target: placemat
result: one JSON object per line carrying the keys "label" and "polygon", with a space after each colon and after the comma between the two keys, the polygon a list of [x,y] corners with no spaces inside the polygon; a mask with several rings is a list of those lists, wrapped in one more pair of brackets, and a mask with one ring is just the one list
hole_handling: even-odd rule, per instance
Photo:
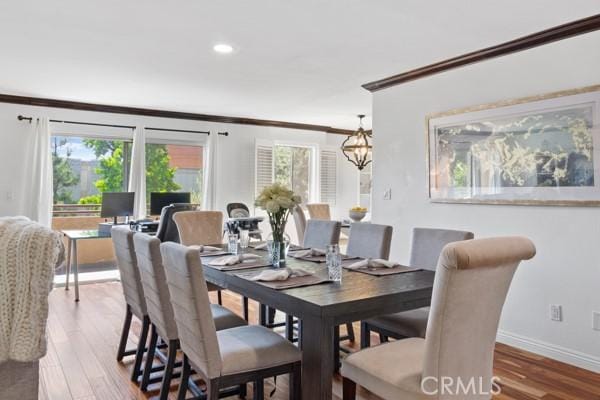
{"label": "placemat", "polygon": [[208,251],[202,252],[200,253],[200,257],[215,257],[225,255],[230,255],[231,253],[225,250],[221,250],[217,251],[211,251],[213,252]]}
{"label": "placemat", "polygon": [[[328,278],[322,276],[316,275],[305,275],[307,276],[293,277],[289,278],[283,281],[253,281],[255,282],[271,288],[277,290],[281,290],[300,287],[308,286],[330,282]],[[248,280],[260,273],[260,272],[255,271],[236,274],[235,275]]]}

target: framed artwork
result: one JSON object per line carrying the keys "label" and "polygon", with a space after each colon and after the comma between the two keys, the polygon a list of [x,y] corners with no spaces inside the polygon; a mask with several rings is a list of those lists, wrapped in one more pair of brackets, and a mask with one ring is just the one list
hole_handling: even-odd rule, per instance
{"label": "framed artwork", "polygon": [[427,120],[428,165],[429,173],[429,195],[432,202],[534,205],[600,206],[600,128],[598,119],[600,114],[600,85],[590,87],[486,105],[429,116]]}

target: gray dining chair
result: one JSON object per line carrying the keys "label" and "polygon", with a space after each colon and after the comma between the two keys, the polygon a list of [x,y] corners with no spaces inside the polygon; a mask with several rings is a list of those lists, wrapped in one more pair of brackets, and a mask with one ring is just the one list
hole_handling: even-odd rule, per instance
{"label": "gray dining chair", "polygon": [[[151,325],[150,343],[148,348],[142,381],[140,387],[142,391],[146,391],[151,380],[150,373],[155,370],[153,363],[156,355],[164,366],[160,393],[160,400],[164,400],[168,398],[171,381],[173,377],[173,371],[176,365],[176,355],[180,347],[178,331],[176,324],[160,250],[160,240],[144,233],[138,233],[133,238],[136,255]],[[211,313],[217,330],[246,325],[246,321],[224,307],[214,304],[210,304]],[[165,358],[161,350],[157,350],[157,342],[160,337],[167,345],[168,356]]]}
{"label": "gray dining chair", "polygon": [[[126,311],[125,318],[117,353],[117,360],[122,361],[125,356],[135,354],[135,359],[131,377],[132,381],[137,382],[142,373],[141,368],[143,358],[150,325],[145,298],[133,242],[134,232],[130,229],[128,225],[123,226],[114,226],[111,230],[111,236],[116,258],[117,266],[119,270],[121,283],[126,304]],[[136,316],[142,323],[142,327],[139,338],[136,350],[126,350],[126,346],[131,326],[132,316]]]}
{"label": "gray dining chair", "polygon": [[175,243],[162,243],[161,248],[168,286],[181,346],[184,356],[184,362],[178,399],[184,399],[188,388],[188,382],[192,367],[206,383],[206,400],[218,400],[220,389],[237,385],[245,386],[247,382],[254,382],[255,387],[254,394],[255,399],[262,399],[264,389],[263,382],[264,378],[290,373],[289,389],[291,399],[300,400],[301,376],[301,353],[295,346],[276,333],[262,326],[243,326],[217,331],[212,317],[206,283],[200,258],[198,252]]}
{"label": "gray dining chair", "polygon": [[[410,337],[425,337],[429,312],[429,306],[416,309],[372,318],[361,322],[361,349],[370,346],[370,336],[372,331],[379,333],[381,342],[385,342],[391,337],[395,339]],[[413,228],[410,258],[410,267],[435,270],[442,249],[449,243],[473,239],[474,233],[466,231],[429,228]]]}
{"label": "gray dining chair", "polygon": [[302,245],[307,248],[312,248],[325,249],[327,245],[339,243],[341,224],[339,221],[333,221],[313,219],[309,219],[306,224]]}
{"label": "gray dining chair", "polygon": [[[393,230],[393,226],[368,223],[352,223],[350,230],[346,254],[353,257],[380,259],[389,259]],[[335,329],[334,360],[334,365],[337,371],[339,364],[339,351],[341,350],[347,353],[348,350],[340,346],[340,342],[346,340],[353,342],[355,341],[355,335],[352,323],[346,323],[347,336],[340,336],[339,325]]]}
{"label": "gray dining chair", "polygon": [[[343,400],[354,400],[356,395],[356,383],[385,400],[403,399],[407,400],[440,399],[455,398],[465,400],[478,399],[491,399],[494,348],[501,312],[514,274],[521,261],[531,259],[535,254],[535,246],[529,239],[522,237],[499,237],[456,242],[445,245],[439,260],[435,278],[427,333],[425,338],[410,338],[386,343],[358,351],[347,357],[342,364],[341,373],[343,377]],[[478,388],[460,389],[460,385],[469,385],[473,380]]]}

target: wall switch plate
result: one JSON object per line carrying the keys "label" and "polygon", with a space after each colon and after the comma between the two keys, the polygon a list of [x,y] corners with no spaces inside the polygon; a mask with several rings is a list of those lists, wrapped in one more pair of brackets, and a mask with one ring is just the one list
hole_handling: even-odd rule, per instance
{"label": "wall switch plate", "polygon": [[592,312],[593,318],[593,324],[592,326],[594,330],[599,331],[600,331],[600,312],[596,311],[594,311]]}
{"label": "wall switch plate", "polygon": [[392,196],[391,192],[391,188],[389,188],[385,190],[383,198],[385,199],[383,200],[391,200]]}
{"label": "wall switch plate", "polygon": [[562,321],[562,306],[560,305],[559,305],[554,304],[550,305],[550,316],[551,320],[556,321]]}

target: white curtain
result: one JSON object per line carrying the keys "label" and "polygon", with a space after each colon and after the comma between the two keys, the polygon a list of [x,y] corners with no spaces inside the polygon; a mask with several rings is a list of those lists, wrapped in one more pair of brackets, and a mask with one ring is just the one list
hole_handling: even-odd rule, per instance
{"label": "white curtain", "polygon": [[134,134],[132,152],[132,156],[130,168],[130,173],[128,190],[131,192],[135,192],[134,213],[134,219],[140,219],[145,218],[147,214],[146,205],[146,171],[145,150],[146,136],[144,127],[136,127]]}
{"label": "white curtain", "polygon": [[48,117],[38,118],[36,123],[31,151],[32,157],[32,173],[30,206],[28,212],[31,219],[35,220],[47,227],[51,227],[53,200],[53,168],[51,148],[51,136]]}
{"label": "white curtain", "polygon": [[216,193],[215,188],[218,147],[219,135],[213,132],[209,135],[206,148],[204,152],[204,164],[203,187],[203,193],[202,210],[216,210]]}

